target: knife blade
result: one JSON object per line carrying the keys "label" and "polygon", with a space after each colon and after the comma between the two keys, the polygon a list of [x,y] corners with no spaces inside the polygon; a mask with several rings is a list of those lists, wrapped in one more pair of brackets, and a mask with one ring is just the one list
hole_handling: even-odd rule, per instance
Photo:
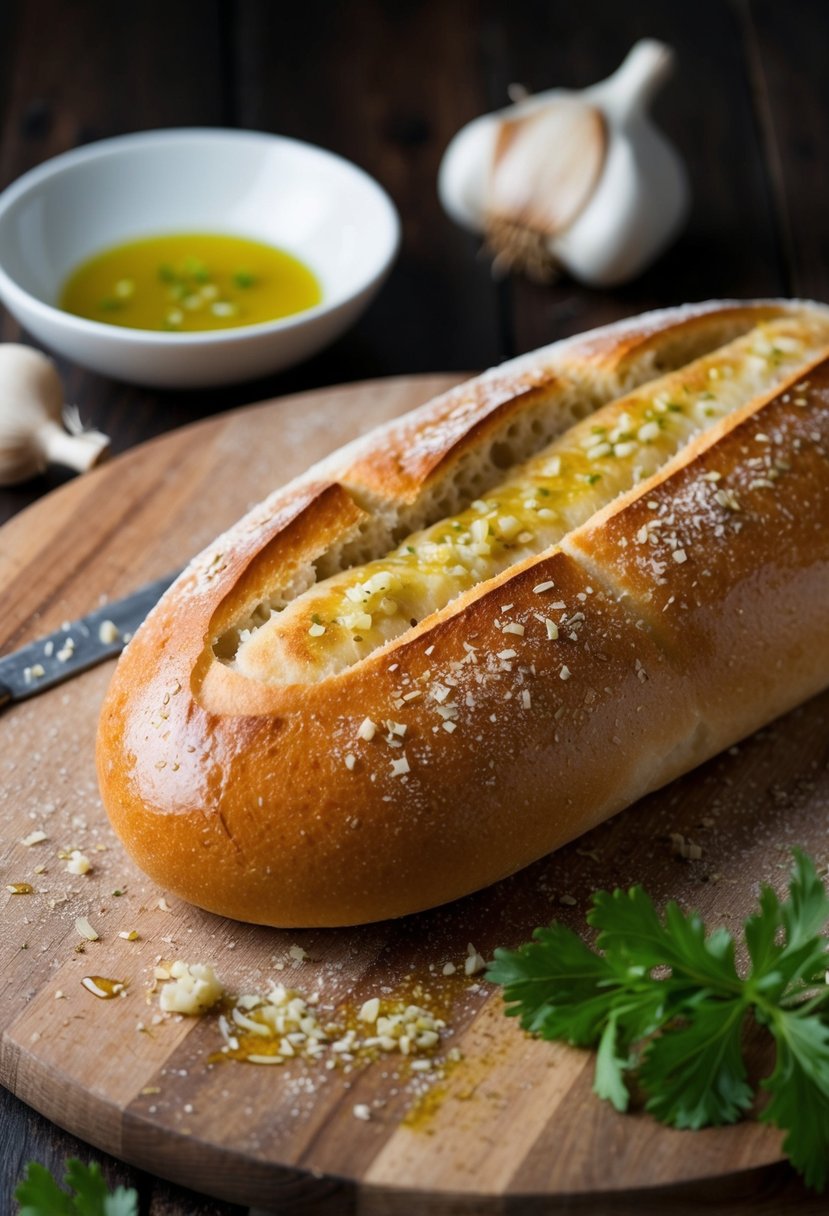
{"label": "knife blade", "polygon": [[155,580],[122,599],[107,603],[82,618],[66,624],[56,631],[0,659],[0,709],[38,694],[120,653],[133,633],[177,576],[178,572]]}

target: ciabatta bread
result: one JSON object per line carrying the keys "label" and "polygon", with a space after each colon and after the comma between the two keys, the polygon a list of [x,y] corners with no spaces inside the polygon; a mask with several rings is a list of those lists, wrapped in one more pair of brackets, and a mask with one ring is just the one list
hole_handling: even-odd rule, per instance
{"label": "ciabatta bread", "polygon": [[818,304],[772,302],[712,304],[651,314],[516,359],[354,443],[270,497],[192,563],[147,620],[121,658],[100,719],[99,770],[103,796],[113,824],[138,864],[168,889],[216,913],[281,926],[338,925],[397,916],[455,898],[513,872],[717,752],[829,683],[829,311]]}

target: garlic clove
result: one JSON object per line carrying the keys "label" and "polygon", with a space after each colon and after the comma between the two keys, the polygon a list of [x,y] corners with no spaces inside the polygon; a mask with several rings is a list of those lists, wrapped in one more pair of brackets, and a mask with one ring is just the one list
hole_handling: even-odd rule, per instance
{"label": "garlic clove", "polygon": [[0,427],[0,485],[15,485],[26,481],[42,472],[46,466],[40,445],[33,441],[30,427],[23,428],[3,423]]}
{"label": "garlic clove", "polygon": [[[443,208],[454,222],[472,232],[479,233],[483,232],[484,206],[497,139],[498,116],[484,115],[470,122],[454,136],[442,158],[438,174],[438,195]],[[518,102],[515,108],[523,104]]]}
{"label": "garlic clove", "polygon": [[496,269],[506,264],[548,279],[558,266],[589,285],[612,286],[640,273],[674,237],[688,214],[689,190],[684,167],[676,151],[651,122],[646,107],[672,70],[673,53],[667,45],[646,39],[635,46],[619,69],[610,78],[579,92],[557,89],[524,98],[499,112],[476,119],[457,134],[446,151],[439,171],[438,188],[443,206],[456,223],[484,234],[496,257]]}
{"label": "garlic clove", "polygon": [[484,218],[485,243],[495,256],[494,270],[519,266],[532,278],[548,282],[560,273],[547,239],[568,228],[594,192],[606,154],[606,126],[601,110],[565,95],[516,118],[505,119],[498,123]]}
{"label": "garlic clove", "polygon": [[497,127],[493,161],[487,199],[487,217],[515,222],[552,236],[570,225],[593,193],[605,159],[607,139],[605,122],[601,110],[570,97],[562,97],[535,111],[503,120]]}
{"label": "garlic clove", "polygon": [[95,430],[67,431],[57,424],[50,421],[39,430],[37,437],[44,465],[59,464],[78,472],[87,471],[103,460],[108,453],[110,442],[107,436]]}
{"label": "garlic clove", "polygon": [[626,117],[645,112],[661,88],[672,75],[675,65],[675,54],[671,47],[654,39],[642,39],[633,46],[619,68],[608,77],[583,91],[584,98],[612,113],[616,122],[623,122]]}
{"label": "garlic clove", "polygon": [[[109,439],[98,431],[84,431],[77,413],[64,410],[62,384],[54,364],[46,356],[30,347],[11,343],[0,345],[0,485],[10,485],[20,483],[43,471],[49,463],[58,463],[78,471],[86,471],[105,457],[109,448]],[[65,416],[68,430],[60,424]]]}

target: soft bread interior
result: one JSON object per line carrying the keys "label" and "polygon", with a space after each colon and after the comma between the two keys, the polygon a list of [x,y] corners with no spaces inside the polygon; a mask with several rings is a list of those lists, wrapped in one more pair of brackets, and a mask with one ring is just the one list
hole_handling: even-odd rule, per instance
{"label": "soft bread interior", "polygon": [[[303,570],[293,572],[289,585],[280,584],[217,640],[214,652],[241,673],[271,683],[313,682],[358,660],[470,587],[556,542],[615,497],[670,459],[682,445],[719,417],[776,384],[829,341],[827,318],[813,312],[786,316],[750,329],[751,317],[726,317],[715,334],[710,326],[640,352],[637,360],[618,363],[614,373],[598,377],[585,373],[583,356],[568,369],[566,354],[550,384],[527,393],[521,410],[462,452],[452,471],[427,483],[416,500],[402,505],[377,500],[379,496],[343,479],[349,494],[366,510],[362,523]],[[470,504],[485,518],[480,496],[504,494],[513,481],[512,504],[544,475],[544,460],[555,462],[557,448],[564,450],[576,481],[563,495],[560,484],[550,486],[557,503],[543,527],[535,516],[531,530],[523,528],[520,510],[500,514],[495,524],[510,520],[496,559],[491,553],[473,554],[464,571],[435,545],[434,525],[468,529]],[[672,395],[683,394],[689,407],[671,421],[669,443],[656,433],[637,449],[636,432],[656,429],[641,417],[643,397],[606,404],[624,386],[645,381],[667,364],[678,364],[681,371],[648,384],[644,405],[670,411]],[[416,551],[415,563],[408,559],[408,597],[400,595],[393,571],[375,568],[378,558],[403,560],[407,548]],[[602,407],[606,426],[580,420]],[[634,412],[634,433],[628,438],[623,425]],[[410,543],[393,550],[394,541],[412,532]],[[480,526],[471,521],[472,534],[482,540]],[[723,348],[723,339],[732,339],[736,329],[743,334]]]}
{"label": "soft bread interior", "polygon": [[[650,314],[618,323],[515,358],[503,366],[483,373],[390,425],[357,440],[311,469],[303,484],[284,488],[288,503],[302,497],[305,482],[333,482],[350,499],[350,508],[342,512],[342,525],[333,537],[315,514],[310,530],[323,542],[299,547],[279,543],[279,560],[271,560],[270,543],[263,563],[257,555],[255,576],[235,586],[214,618],[211,647],[217,658],[233,664],[242,637],[265,623],[313,585],[339,572],[375,560],[411,532],[462,510],[505,476],[505,472],[538,452],[557,435],[610,400],[655,377],[683,365],[744,333],[759,321],[804,310],[778,301],[693,306]],[[264,526],[270,536],[273,507],[271,498],[262,503],[204,555],[206,578],[228,547],[234,547]],[[423,474],[425,452],[437,453],[439,458],[425,461],[426,474],[416,477],[416,493],[401,493],[384,486],[384,472],[409,461]]]}

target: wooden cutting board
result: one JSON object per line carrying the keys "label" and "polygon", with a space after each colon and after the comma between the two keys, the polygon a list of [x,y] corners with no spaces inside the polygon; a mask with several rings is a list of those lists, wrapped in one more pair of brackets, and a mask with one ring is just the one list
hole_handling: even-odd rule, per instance
{"label": "wooden cutting board", "polygon": [[[168,897],[132,867],[109,829],[97,793],[93,762],[96,716],[112,667],[107,665],[0,715],[0,787],[3,907],[0,1081],[55,1122],[114,1155],[200,1191],[289,1213],[624,1212],[695,1212],[709,1200],[722,1212],[779,1211],[780,1193],[802,1195],[782,1161],[779,1135],[753,1122],[691,1134],[664,1129],[642,1114],[619,1116],[591,1094],[593,1058],[587,1053],[531,1040],[503,1016],[499,993],[462,970],[469,942],[487,958],[498,944],[516,945],[554,917],[580,927],[593,889],[642,882],[661,900],[671,897],[732,928],[752,905],[761,879],[783,887],[794,843],[827,862],[829,696],[822,697],[556,854],[492,888],[435,912],[359,930],[283,932],[224,921]],[[458,378],[431,376],[390,379],[285,398],[190,426],[141,447],[48,496],[0,530],[0,651],[13,648],[182,564],[267,491],[358,432],[419,403]],[[462,1058],[434,1080],[389,1059],[344,1070],[300,1062],[277,1069],[209,1058],[221,1045],[215,1016],[152,1023],[158,1000],[146,991],[157,959],[211,961],[231,991],[259,991],[276,978],[334,1005],[421,983],[440,1000]],[[103,1002],[85,990],[80,980],[91,974],[128,980],[126,998]],[[95,864],[90,875],[71,876],[58,852],[81,849]],[[80,952],[74,921],[85,914],[101,936]],[[675,853],[677,835],[702,847],[701,859],[686,862]],[[37,828],[49,839],[29,848],[18,842]],[[25,881],[34,893],[12,896],[6,885]],[[824,1210],[804,1193],[798,1212]],[[454,977],[441,976],[446,961],[459,965]],[[354,1106],[368,1106],[371,1119],[355,1118]],[[141,938],[131,943],[118,935],[134,928]]]}

